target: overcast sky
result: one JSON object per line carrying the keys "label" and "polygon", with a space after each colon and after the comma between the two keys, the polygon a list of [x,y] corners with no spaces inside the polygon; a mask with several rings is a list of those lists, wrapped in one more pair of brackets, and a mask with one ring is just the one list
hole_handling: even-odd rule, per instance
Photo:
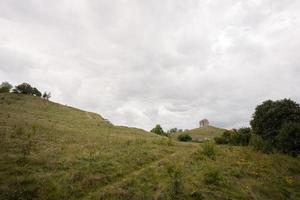
{"label": "overcast sky", "polygon": [[267,99],[291,98],[300,104],[300,0],[141,0],[25,0],[0,0],[0,81],[9,81],[14,85],[24,82],[28,82],[42,91],[51,91],[54,101],[98,113],[116,124],[143,128],[148,130],[159,122],[165,129],[174,127],[183,128],[193,128],[198,126],[198,121],[206,117],[212,125],[227,128],[247,126],[256,105]]}

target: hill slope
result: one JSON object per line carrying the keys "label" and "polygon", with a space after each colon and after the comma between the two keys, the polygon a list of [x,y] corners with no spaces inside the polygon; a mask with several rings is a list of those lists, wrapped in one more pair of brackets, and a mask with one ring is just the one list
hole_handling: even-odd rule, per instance
{"label": "hill slope", "polygon": [[208,127],[204,127],[192,129],[185,132],[186,133],[190,135],[193,139],[193,140],[198,141],[202,141],[208,139],[213,139],[214,137],[221,136],[225,129],[215,127],[211,126],[206,126]]}
{"label": "hill slope", "polygon": [[99,115],[45,101],[35,97],[29,96],[9,94],[0,94],[0,199],[164,199],[300,199],[300,193],[298,189],[300,185],[300,159],[278,154],[269,155],[256,152],[247,147],[239,147],[217,146],[215,159],[210,159],[202,150],[206,144],[188,143],[182,143],[138,129],[114,126],[107,122]]}

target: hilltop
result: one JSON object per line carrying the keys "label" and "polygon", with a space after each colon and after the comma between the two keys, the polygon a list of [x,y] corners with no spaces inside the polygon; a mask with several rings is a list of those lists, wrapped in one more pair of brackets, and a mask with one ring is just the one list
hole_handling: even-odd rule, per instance
{"label": "hilltop", "polygon": [[[0,94],[0,199],[109,199],[275,199],[300,199],[300,160],[283,154],[266,154],[254,151],[249,147],[218,146],[208,143],[179,142],[173,139],[157,135],[140,129],[117,126],[113,125],[97,114],[47,101],[37,97],[18,94]],[[193,136],[206,137],[219,134],[222,130],[213,127],[206,129],[201,128],[188,131]]]}
{"label": "hilltop", "polygon": [[[213,139],[214,137],[218,137],[222,135],[222,134],[226,129],[219,128],[212,126],[205,126],[207,127],[202,127],[189,130],[185,131],[184,132],[184,133],[189,135],[192,137],[193,141],[201,141]],[[177,138],[178,135],[183,134],[179,132],[173,135],[174,138]]]}

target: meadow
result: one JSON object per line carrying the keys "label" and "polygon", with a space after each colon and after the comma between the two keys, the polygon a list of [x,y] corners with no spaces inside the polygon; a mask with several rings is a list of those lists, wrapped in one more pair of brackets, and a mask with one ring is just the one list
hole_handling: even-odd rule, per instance
{"label": "meadow", "polygon": [[[176,137],[161,136],[139,129],[112,125],[100,115],[51,102],[32,96],[17,94],[0,94],[0,199],[8,200],[23,199],[66,199],[71,200],[81,199],[85,200],[92,199],[199,199],[300,199],[300,159],[279,153],[267,154],[254,150],[248,146],[244,147],[227,145],[217,145],[210,141],[201,143],[176,141]],[[197,129],[190,132],[192,136],[202,138],[211,138],[220,133],[222,129],[215,128],[217,132],[211,132]]]}

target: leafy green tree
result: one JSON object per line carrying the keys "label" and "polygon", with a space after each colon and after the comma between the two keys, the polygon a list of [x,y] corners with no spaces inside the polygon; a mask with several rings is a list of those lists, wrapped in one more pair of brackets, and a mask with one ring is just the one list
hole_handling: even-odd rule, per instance
{"label": "leafy green tree", "polygon": [[157,125],[150,131],[159,135],[166,135],[162,128],[158,123]]}
{"label": "leafy green tree", "polygon": [[31,85],[27,83],[23,83],[19,85],[14,88],[13,91],[14,93],[23,94],[36,96],[41,97],[42,94],[41,93],[37,88],[31,86]]}
{"label": "leafy green tree", "polygon": [[2,84],[0,86],[0,93],[9,93],[10,91],[13,87],[10,83],[6,82],[2,82]]}
{"label": "leafy green tree", "polygon": [[244,145],[244,146],[249,144],[251,136],[252,135],[251,128],[247,127],[243,127],[245,128],[241,128],[237,130],[237,139],[236,143],[239,145]]}
{"label": "leafy green tree", "polygon": [[291,154],[291,155],[295,156],[300,153],[300,123],[287,123],[283,125],[279,132],[279,133],[276,138],[277,140],[277,149],[282,152],[285,153]]}
{"label": "leafy green tree", "polygon": [[259,135],[263,138],[261,139],[268,140],[274,147],[276,142],[276,138],[282,126],[286,123],[292,123],[290,122],[300,123],[300,109],[299,104],[289,99],[282,99],[284,100],[274,101],[269,100],[264,102],[256,107],[255,112],[252,119],[250,123],[253,131],[255,134]]}

